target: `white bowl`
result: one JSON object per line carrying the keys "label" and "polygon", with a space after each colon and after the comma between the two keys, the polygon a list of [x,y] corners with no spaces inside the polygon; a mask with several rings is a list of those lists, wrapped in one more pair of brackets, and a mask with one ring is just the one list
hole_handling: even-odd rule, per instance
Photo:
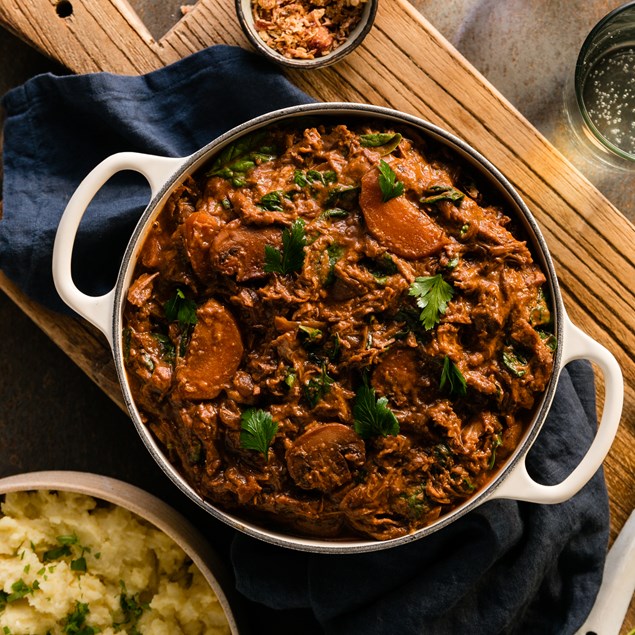
{"label": "white bowl", "polygon": [[288,58],[271,48],[263,41],[255,27],[252,8],[252,0],[235,0],[236,12],[243,31],[257,51],[274,62],[289,67],[304,69],[313,69],[328,66],[340,60],[359,46],[373,25],[378,6],[379,0],[367,0],[366,4],[359,22],[349,35],[346,41],[326,55],[317,58],[309,59]]}
{"label": "white bowl", "polygon": [[39,472],[26,473],[0,479],[0,496],[8,493],[41,490],[52,490],[72,492],[86,495],[103,500],[128,510],[150,523],[170,537],[187,555],[197,567],[216,595],[227,619],[232,635],[238,635],[245,632],[239,629],[232,607],[238,603],[229,575],[224,569],[224,565],[200,533],[179,513],[161,500],[145,491],[119,480],[91,473],[67,471],[43,471]]}

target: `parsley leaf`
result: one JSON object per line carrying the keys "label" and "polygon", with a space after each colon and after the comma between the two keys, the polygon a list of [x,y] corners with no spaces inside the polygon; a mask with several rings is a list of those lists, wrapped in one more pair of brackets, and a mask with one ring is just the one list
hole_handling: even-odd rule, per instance
{"label": "parsley leaf", "polygon": [[240,444],[242,448],[254,450],[262,453],[267,461],[268,455],[268,450],[278,429],[278,423],[273,420],[271,414],[261,409],[250,408],[242,413],[241,418]]}
{"label": "parsley leaf", "polygon": [[415,297],[418,306],[422,309],[419,318],[426,330],[432,329],[436,323],[440,322],[440,316],[446,312],[448,303],[451,299],[454,292],[452,286],[445,281],[440,273],[430,277],[417,277],[410,287],[409,294]]}
{"label": "parsley leaf", "polygon": [[148,603],[140,603],[137,595],[128,595],[124,580],[120,580],[121,593],[119,599],[119,605],[124,619],[120,622],[113,622],[113,627],[117,633],[125,627],[127,632],[131,635],[141,635],[137,627],[139,621],[144,611],[150,608]]}
{"label": "parsley leaf", "polygon": [[466,380],[457,366],[447,355],[444,360],[444,362],[440,382],[440,389],[444,390],[447,385],[447,390],[451,396],[466,396]]}
{"label": "parsley leaf", "polygon": [[277,190],[264,195],[261,199],[257,206],[264,210],[271,211],[283,211],[282,200],[282,191]]}
{"label": "parsley leaf", "polygon": [[387,406],[388,401],[386,397],[376,399],[375,391],[364,381],[357,391],[353,411],[355,432],[364,439],[374,436],[398,435],[399,431],[399,424],[394,414]]}
{"label": "parsley leaf", "polygon": [[380,176],[379,177],[379,183],[382,194],[382,200],[384,203],[403,194],[404,190],[404,184],[396,180],[396,175],[388,163],[382,159],[379,165]]}
{"label": "parsley leaf", "polygon": [[308,381],[304,386],[304,395],[311,408],[315,408],[317,404],[330,390],[331,385],[334,383],[334,379],[330,377],[327,373],[325,364],[323,364],[320,376],[317,379],[313,378]]}
{"label": "parsley leaf", "polygon": [[265,245],[265,262],[264,271],[270,273],[278,273],[285,275],[295,271],[301,270],[304,263],[304,248],[306,244],[305,225],[303,219],[298,219],[293,222],[290,228],[285,229],[282,234],[282,251],[271,245]]}
{"label": "parsley leaf", "polygon": [[180,326],[184,329],[197,323],[196,308],[196,304],[192,299],[187,299],[181,289],[177,289],[175,296],[167,302],[164,307],[165,315],[169,322],[173,322],[178,320]]}

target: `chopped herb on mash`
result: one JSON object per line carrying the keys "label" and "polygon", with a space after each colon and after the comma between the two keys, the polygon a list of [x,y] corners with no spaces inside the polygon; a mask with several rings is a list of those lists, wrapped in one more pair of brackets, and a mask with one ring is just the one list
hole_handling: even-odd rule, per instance
{"label": "chopped herb on mash", "polygon": [[[154,632],[153,624],[161,623],[166,633],[186,632],[190,635],[229,635],[230,631],[223,609],[208,583],[183,550],[166,534],[127,510],[80,494],[68,492],[29,491],[8,493],[0,503],[0,560],[2,564],[0,591],[0,634],[77,635],[95,635],[99,633],[127,633],[131,635]],[[56,551],[60,557],[51,560]]]}
{"label": "chopped herb on mash", "polygon": [[117,633],[124,628],[132,635],[138,632],[137,625],[144,611],[150,608],[149,604],[140,602],[137,595],[128,594],[124,580],[120,580],[121,593],[119,597],[119,604],[123,618],[121,621],[113,622],[113,627]]}
{"label": "chopped herb on mash", "polygon": [[86,616],[91,612],[87,603],[76,602],[74,611],[68,615],[65,619],[63,627],[63,633],[70,635],[94,635],[100,631],[91,626],[86,624]]}

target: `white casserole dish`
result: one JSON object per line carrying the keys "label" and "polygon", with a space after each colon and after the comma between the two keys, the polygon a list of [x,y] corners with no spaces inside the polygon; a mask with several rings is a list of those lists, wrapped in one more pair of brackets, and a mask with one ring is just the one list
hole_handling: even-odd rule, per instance
{"label": "white casserole dish", "polygon": [[[419,118],[390,109],[362,104],[323,103],[296,106],[263,115],[231,130],[189,157],[169,158],[132,153],[120,153],[107,158],[86,177],[71,199],[61,220],[56,238],[53,257],[53,275],[58,292],[66,303],[105,334],[112,349],[125,401],[138,432],[155,460],[181,490],[211,514],[237,529],[257,538],[279,545],[307,551],[330,553],[349,553],[385,549],[423,537],[445,526],[488,499],[505,498],[544,504],[558,503],[569,499],[584,486],[600,467],[617,431],[623,403],[623,380],[619,366],[611,353],[576,327],[567,316],[549,250],[530,211],[507,179],[485,158],[457,137]],[[547,279],[553,304],[554,330],[558,343],[554,358],[554,371],[548,387],[537,406],[533,418],[517,448],[490,482],[461,505],[428,526],[408,535],[385,541],[359,540],[324,540],[293,536],[245,521],[203,500],[168,460],[161,447],[141,420],[129,389],[122,353],[122,313],[136,260],[148,228],[175,187],[224,147],[241,137],[267,125],[309,115],[313,117],[368,118],[409,125],[422,134],[446,146],[466,160],[495,187],[523,225]],[[87,296],[76,288],[71,275],[71,257],[76,233],[83,214],[95,194],[110,177],[121,170],[134,170],[144,175],[150,184],[152,199],[135,229],[124,256],[115,287],[108,293],[99,297]],[[559,375],[566,363],[581,358],[597,363],[603,374],[606,388],[603,413],[597,434],[587,453],[575,470],[560,484],[548,486],[537,483],[527,472],[525,459],[543,424],[554,396]]]}

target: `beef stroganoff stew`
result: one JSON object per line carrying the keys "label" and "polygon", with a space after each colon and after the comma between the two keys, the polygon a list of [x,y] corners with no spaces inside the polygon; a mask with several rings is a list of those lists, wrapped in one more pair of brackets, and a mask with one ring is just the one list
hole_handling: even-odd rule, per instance
{"label": "beef stroganoff stew", "polygon": [[175,466],[202,497],[222,509],[294,533],[324,538],[363,537],[385,540],[407,535],[433,522],[483,489],[518,444],[552,373],[555,345],[546,280],[524,239],[520,223],[461,159],[408,127],[369,120],[337,124],[306,118],[267,127],[228,145],[176,189],[147,232],[128,293],[124,314],[123,351],[130,387],[139,412]]}

